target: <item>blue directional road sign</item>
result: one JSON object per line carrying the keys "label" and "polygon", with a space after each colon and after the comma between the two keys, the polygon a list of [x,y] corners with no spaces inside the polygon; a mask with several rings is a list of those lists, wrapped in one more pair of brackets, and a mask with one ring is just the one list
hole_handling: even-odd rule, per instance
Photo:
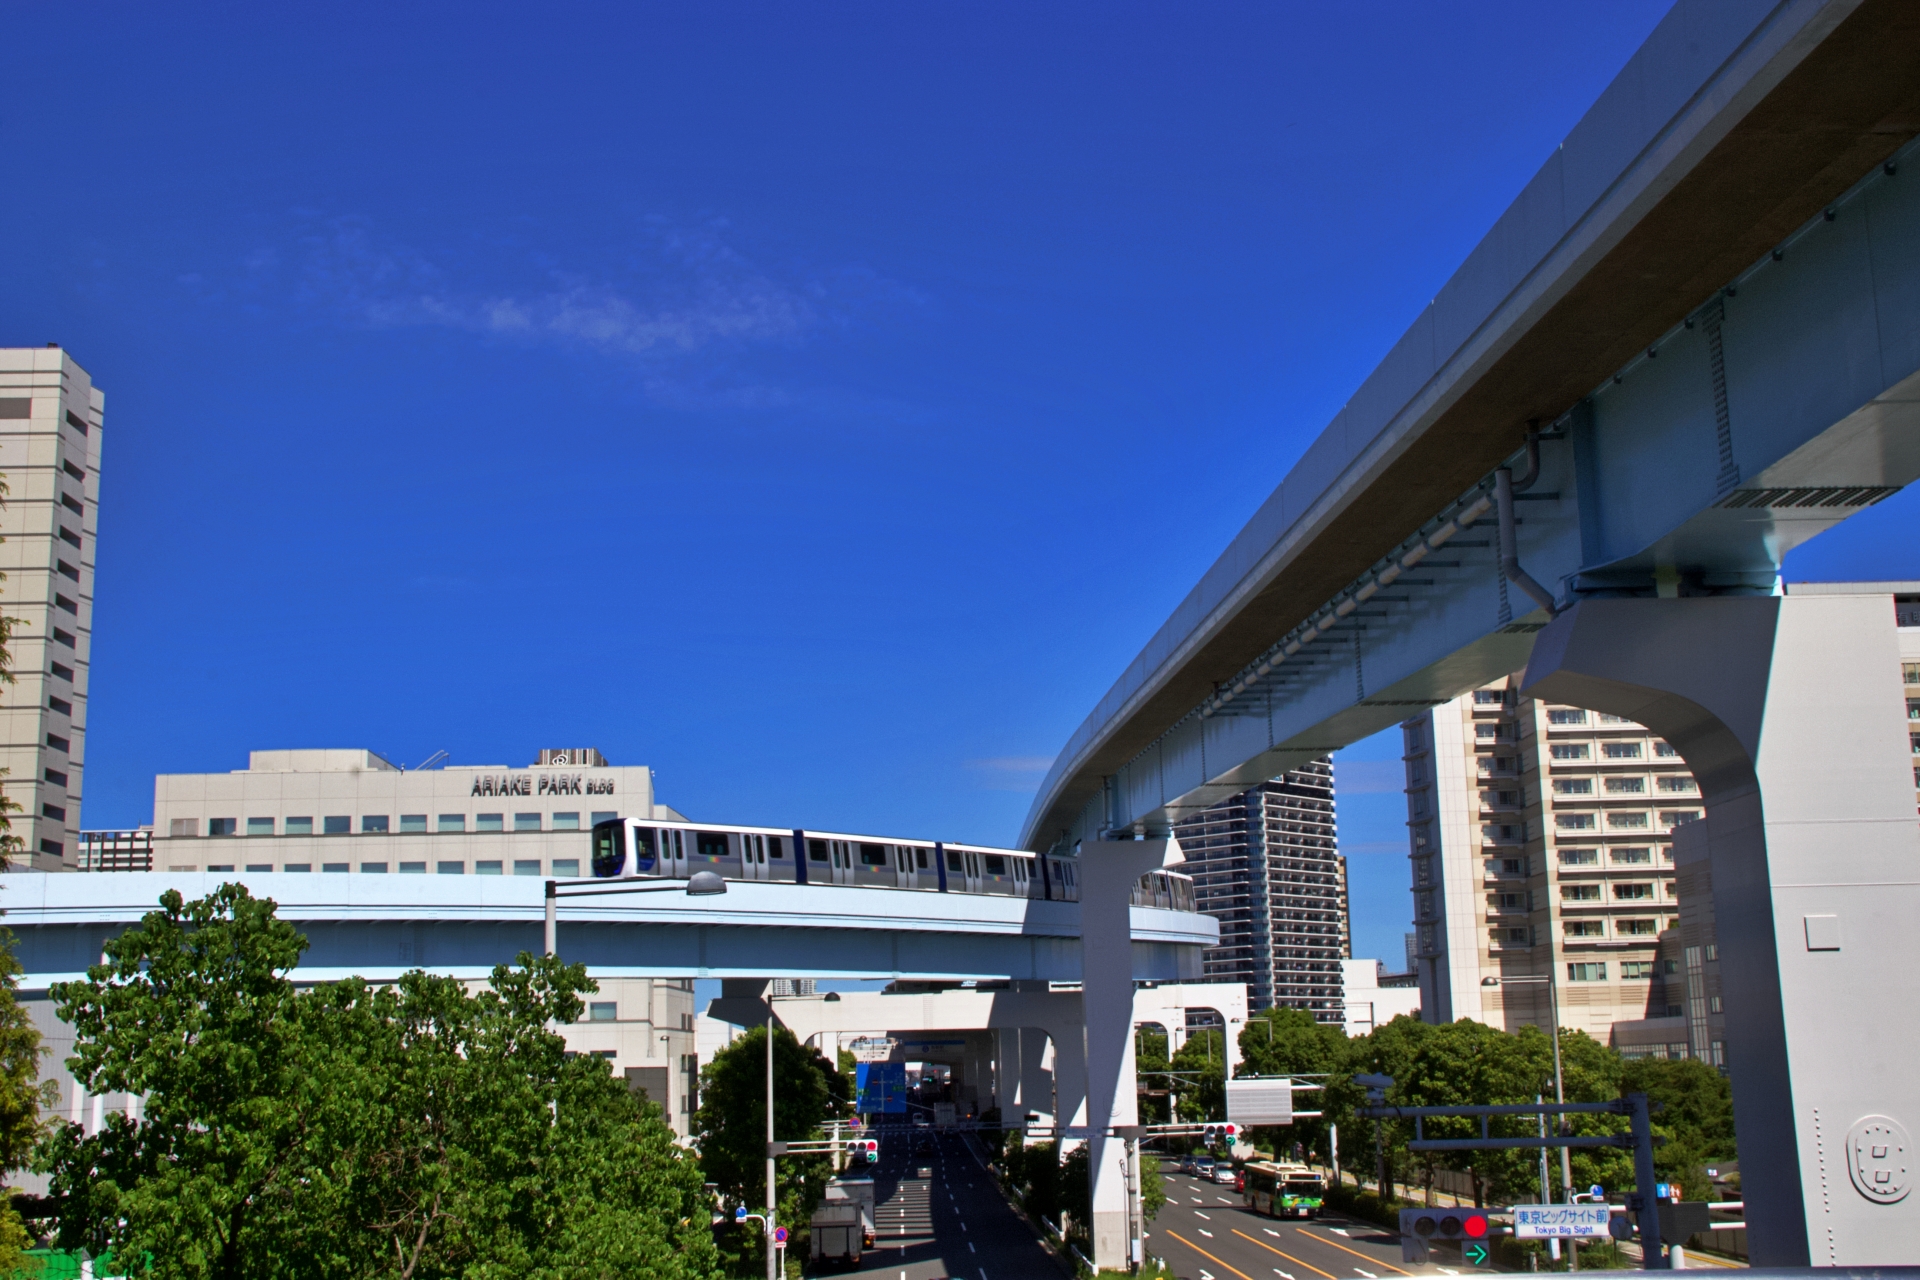
{"label": "blue directional road sign", "polygon": [[859,1063],[856,1068],[856,1109],[863,1113],[905,1114],[907,1107],[906,1064],[889,1062]]}

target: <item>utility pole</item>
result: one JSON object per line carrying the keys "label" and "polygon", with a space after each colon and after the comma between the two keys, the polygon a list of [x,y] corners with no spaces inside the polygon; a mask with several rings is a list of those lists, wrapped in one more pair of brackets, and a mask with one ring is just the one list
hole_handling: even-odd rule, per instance
{"label": "utility pole", "polygon": [[764,1224],[766,1256],[766,1280],[777,1280],[778,1268],[774,1238],[776,1201],[776,1161],[773,1154],[775,1137],[774,1120],[774,1060],[773,1047],[774,1023],[769,990],[766,1031],[766,1138],[768,1155],[766,1161],[766,1219]]}

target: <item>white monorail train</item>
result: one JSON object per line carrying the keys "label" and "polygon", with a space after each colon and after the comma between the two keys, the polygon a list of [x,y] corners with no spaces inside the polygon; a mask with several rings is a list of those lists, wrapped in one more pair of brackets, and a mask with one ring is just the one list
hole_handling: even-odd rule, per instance
{"label": "white monorail train", "polygon": [[[592,876],[684,879],[699,871],[717,871],[724,879],[985,894],[1059,901],[1078,901],[1078,859],[972,845],[892,839],[841,833],[613,818],[592,827]],[[1191,878],[1163,870],[1145,876],[1132,894],[1135,905],[1185,911],[1195,910]]]}

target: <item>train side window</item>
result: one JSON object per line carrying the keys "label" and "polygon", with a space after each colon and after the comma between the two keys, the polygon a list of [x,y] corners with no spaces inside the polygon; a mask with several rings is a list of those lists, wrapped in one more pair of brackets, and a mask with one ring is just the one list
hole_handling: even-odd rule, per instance
{"label": "train side window", "polygon": [[868,867],[878,868],[887,866],[889,861],[885,846],[871,843],[861,843],[859,847],[861,863]]}
{"label": "train side window", "polygon": [[767,837],[770,857],[777,859],[785,859],[784,844],[784,837]]}
{"label": "train side window", "polygon": [[696,855],[713,860],[723,860],[729,856],[728,838],[724,832],[696,832]]}
{"label": "train side window", "polygon": [[961,855],[956,851],[950,850],[946,852],[947,869],[952,872],[961,872],[963,868]]}
{"label": "train side window", "polygon": [[919,848],[915,850],[916,861],[916,865],[919,870],[925,870],[929,867],[928,852],[925,848]]}
{"label": "train side window", "polygon": [[984,856],[984,862],[986,873],[995,876],[1005,876],[1007,869],[1005,856],[988,854]]}
{"label": "train side window", "polygon": [[827,840],[809,839],[807,843],[808,860],[814,862],[828,862]]}

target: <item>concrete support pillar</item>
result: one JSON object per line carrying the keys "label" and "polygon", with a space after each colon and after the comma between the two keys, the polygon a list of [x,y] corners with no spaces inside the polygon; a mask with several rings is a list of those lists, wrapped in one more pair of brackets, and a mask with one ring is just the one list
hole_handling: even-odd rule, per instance
{"label": "concrete support pillar", "polygon": [[994,1049],[993,1105],[1000,1110],[1004,1123],[1018,1122],[1020,1102],[1019,1094],[1020,1028],[1000,1028],[993,1032]]}
{"label": "concrete support pillar", "polygon": [[1920,1001],[1920,839],[1893,604],[1885,596],[1584,600],[1540,633],[1526,674],[1524,693],[1639,720],[1679,750],[1703,791],[1749,1247],[1755,1266],[1868,1266],[1909,1262],[1920,1231],[1920,1196],[1910,1194],[1916,1166],[1912,1124],[1920,1123],[1920,1042],[1911,1013]]}
{"label": "concrete support pillar", "polygon": [[1033,1113],[1042,1117],[1041,1123],[1052,1123],[1055,1116],[1055,1081],[1046,1064],[1050,1038],[1035,1028],[1024,1028],[1020,1031],[1019,1048],[1019,1105],[1022,1116]]}
{"label": "concrete support pillar", "polygon": [[1165,838],[1140,841],[1084,842],[1081,852],[1082,979],[1085,1029],[1092,1216],[1091,1233],[1095,1269],[1129,1267],[1136,1216],[1128,1202],[1126,1143],[1108,1135],[1114,1125],[1137,1125],[1137,1093],[1133,1035],[1134,990],[1130,920],[1130,892],[1141,876],[1179,859],[1177,842]]}

